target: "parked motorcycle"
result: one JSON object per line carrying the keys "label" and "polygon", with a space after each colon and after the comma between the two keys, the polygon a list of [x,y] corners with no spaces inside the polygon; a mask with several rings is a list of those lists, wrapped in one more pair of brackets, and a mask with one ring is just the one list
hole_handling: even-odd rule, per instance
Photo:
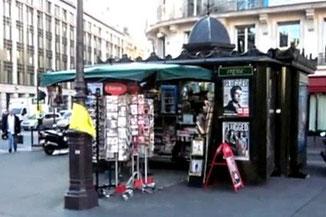
{"label": "parked motorcycle", "polygon": [[40,143],[42,146],[44,151],[47,155],[51,155],[55,152],[53,151],[59,150],[68,149],[68,146],[66,134],[66,129],[58,128],[56,128],[54,129],[42,131],[40,133]]}
{"label": "parked motorcycle", "polygon": [[320,135],[322,138],[322,140],[325,146],[325,150],[320,153],[324,161],[326,162],[326,132],[321,132]]}

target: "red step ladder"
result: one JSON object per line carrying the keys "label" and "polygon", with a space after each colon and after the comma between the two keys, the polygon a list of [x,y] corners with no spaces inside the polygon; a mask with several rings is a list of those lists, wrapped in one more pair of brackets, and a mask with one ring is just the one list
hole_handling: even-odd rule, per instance
{"label": "red step ladder", "polygon": [[[227,166],[231,177],[233,188],[236,193],[239,189],[244,187],[237,165],[235,161],[233,153],[231,147],[226,143],[221,143],[216,150],[212,162],[211,162],[209,171],[204,184],[204,188],[205,190],[208,186],[210,177],[211,177],[213,169],[216,166]],[[223,156],[224,161],[222,162],[216,162],[217,158],[221,153]]]}

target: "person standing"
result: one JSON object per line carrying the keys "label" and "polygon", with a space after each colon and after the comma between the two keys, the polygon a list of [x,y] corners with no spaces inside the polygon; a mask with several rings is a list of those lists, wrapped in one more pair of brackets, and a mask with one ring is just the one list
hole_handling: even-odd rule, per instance
{"label": "person standing", "polygon": [[3,124],[2,129],[4,134],[7,134],[8,138],[8,150],[11,154],[12,150],[16,152],[17,150],[17,137],[21,130],[20,125],[20,121],[18,117],[10,110],[8,114],[3,117]]}

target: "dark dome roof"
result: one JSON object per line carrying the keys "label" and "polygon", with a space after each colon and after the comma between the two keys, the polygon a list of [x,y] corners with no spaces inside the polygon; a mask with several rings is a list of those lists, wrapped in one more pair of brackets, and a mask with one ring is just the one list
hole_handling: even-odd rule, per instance
{"label": "dark dome roof", "polygon": [[196,23],[191,31],[188,44],[184,45],[185,48],[190,51],[199,50],[197,51],[204,50],[209,50],[215,48],[221,49],[225,51],[229,51],[233,50],[235,46],[232,44],[230,44],[230,38],[226,29],[225,26],[216,19],[209,16],[205,16]]}

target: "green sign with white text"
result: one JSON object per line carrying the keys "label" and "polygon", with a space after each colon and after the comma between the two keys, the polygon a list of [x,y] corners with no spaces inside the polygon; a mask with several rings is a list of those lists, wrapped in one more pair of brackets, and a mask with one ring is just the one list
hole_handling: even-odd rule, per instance
{"label": "green sign with white text", "polygon": [[253,67],[251,66],[243,66],[239,67],[223,67],[219,68],[218,72],[218,76],[220,77],[224,77],[241,76],[249,76],[253,75]]}

